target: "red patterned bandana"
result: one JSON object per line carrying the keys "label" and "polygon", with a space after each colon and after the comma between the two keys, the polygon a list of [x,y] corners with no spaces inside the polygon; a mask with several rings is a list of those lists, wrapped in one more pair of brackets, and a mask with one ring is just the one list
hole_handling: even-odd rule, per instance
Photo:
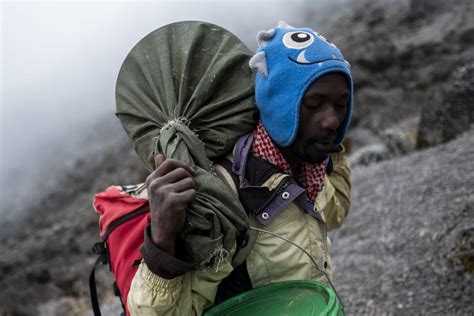
{"label": "red patterned bandana", "polygon": [[[253,133],[253,140],[252,149],[255,156],[263,159],[269,162],[286,173],[293,175],[290,166],[275,145],[266,131],[261,121],[259,121],[258,124]],[[326,170],[326,166],[324,162],[317,164],[312,164],[304,162],[299,169],[298,174],[294,175],[296,179],[300,181],[308,192],[310,199],[314,201],[319,193],[323,188],[324,177]]]}

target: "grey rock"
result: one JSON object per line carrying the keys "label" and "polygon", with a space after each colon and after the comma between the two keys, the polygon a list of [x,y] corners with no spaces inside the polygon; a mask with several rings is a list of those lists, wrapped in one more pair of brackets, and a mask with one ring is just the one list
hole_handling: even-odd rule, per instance
{"label": "grey rock", "polygon": [[431,102],[425,103],[422,107],[417,143],[418,148],[423,148],[446,142],[471,128],[474,123],[474,63],[471,63],[458,67],[444,87],[431,96]]}
{"label": "grey rock", "polygon": [[472,300],[474,296],[474,273],[472,269],[474,261],[473,222],[474,216],[474,131],[470,131],[446,144],[423,151],[410,153],[402,158],[386,161],[367,167],[358,166],[352,170],[353,186],[351,208],[347,220],[340,229],[332,233],[335,286],[344,300],[349,315],[381,315],[385,313],[405,315],[472,315],[474,311]]}
{"label": "grey rock", "polygon": [[347,151],[352,153],[353,148],[358,149],[367,145],[375,143],[378,139],[377,135],[371,130],[367,128],[361,127],[356,127],[350,129],[348,134],[344,143]]}
{"label": "grey rock", "polygon": [[361,166],[366,166],[388,159],[389,155],[387,147],[381,143],[377,143],[373,144],[367,145],[358,150],[348,157],[348,162],[351,167]]}
{"label": "grey rock", "polygon": [[[368,128],[377,133],[410,117],[417,116],[428,107],[435,105],[438,101],[435,94],[443,88],[454,69],[472,62],[474,54],[473,32],[474,28],[474,2],[467,0],[460,0],[448,2],[440,0],[386,1],[353,1],[330,26],[326,26],[327,35],[343,52],[346,58],[351,62],[355,85],[354,120],[352,126]],[[426,136],[429,141],[429,131]],[[450,115],[457,118],[457,114]]]}
{"label": "grey rock", "polygon": [[352,153],[348,158],[349,164],[353,167],[361,165],[366,166],[385,160],[392,159],[404,155],[414,149],[407,135],[403,131],[398,128],[390,128],[383,131],[376,142],[366,145]]}
{"label": "grey rock", "polygon": [[383,144],[387,147],[388,154],[392,157],[398,157],[403,155],[407,153],[413,149],[410,143],[408,136],[401,130],[397,128],[390,128],[385,130],[381,134],[381,140]]}

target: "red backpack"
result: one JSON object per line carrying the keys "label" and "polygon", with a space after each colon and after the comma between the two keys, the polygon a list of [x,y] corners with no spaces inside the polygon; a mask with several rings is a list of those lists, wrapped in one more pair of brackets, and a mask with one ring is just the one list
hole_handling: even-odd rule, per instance
{"label": "red backpack", "polygon": [[[124,310],[123,315],[129,315],[127,304],[127,299],[131,283],[137,271],[142,258],[139,250],[144,241],[144,232],[150,221],[150,212],[148,200],[132,196],[131,193],[139,191],[140,185],[130,186],[111,186],[104,191],[95,195],[93,206],[100,215],[99,221],[100,239],[93,247],[93,251],[98,257],[91,272],[89,280],[92,307],[95,316],[101,315],[97,294],[95,279],[95,269],[100,263],[104,265],[108,264],[115,278],[114,287],[115,294],[120,298]],[[239,180],[237,176],[231,176],[232,163],[223,161],[222,166],[216,164],[215,166],[224,176],[236,192],[239,185]]]}
{"label": "red backpack", "polygon": [[133,197],[129,192],[136,190],[138,186],[121,187],[115,186],[111,186],[103,192],[96,194],[93,203],[95,209],[100,215],[99,223],[100,235],[100,241],[95,244],[92,250],[98,257],[91,272],[89,280],[91,299],[94,315],[101,315],[97,294],[95,279],[95,269],[101,262],[103,265],[108,264],[115,278],[114,286],[115,294],[120,298],[124,312],[123,314],[129,315],[127,304],[127,298],[132,280],[138,268],[141,258],[139,250],[144,241],[144,232],[146,227],[150,222],[149,204],[147,199]]}

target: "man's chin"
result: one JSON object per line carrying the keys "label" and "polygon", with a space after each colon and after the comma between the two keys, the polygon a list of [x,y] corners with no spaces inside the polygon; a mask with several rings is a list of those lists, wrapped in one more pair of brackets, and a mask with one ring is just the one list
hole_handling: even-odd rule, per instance
{"label": "man's chin", "polygon": [[311,164],[320,164],[324,162],[327,157],[327,153],[325,156],[316,158],[310,158],[304,161]]}
{"label": "man's chin", "polygon": [[299,155],[298,155],[301,160],[308,163],[314,164],[318,164],[322,163],[326,159],[328,154],[327,151],[318,151],[316,152],[308,152],[302,153]]}
{"label": "man's chin", "polygon": [[302,161],[313,164],[318,164],[323,162],[327,157],[329,148],[330,148],[330,144],[324,144],[316,142],[310,142],[312,143],[307,143],[304,147],[298,154],[298,155]]}

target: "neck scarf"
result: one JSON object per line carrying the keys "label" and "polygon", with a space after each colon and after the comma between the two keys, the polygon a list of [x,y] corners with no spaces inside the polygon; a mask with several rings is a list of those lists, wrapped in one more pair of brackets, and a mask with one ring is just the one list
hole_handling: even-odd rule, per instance
{"label": "neck scarf", "polygon": [[295,177],[299,181],[301,182],[308,193],[309,198],[313,201],[315,200],[318,194],[323,188],[324,177],[326,172],[326,163],[314,164],[303,162],[295,174],[294,175],[288,163],[273,142],[264,127],[260,120],[253,133],[253,141],[252,148],[254,156],[261,158],[269,162],[286,173]]}

